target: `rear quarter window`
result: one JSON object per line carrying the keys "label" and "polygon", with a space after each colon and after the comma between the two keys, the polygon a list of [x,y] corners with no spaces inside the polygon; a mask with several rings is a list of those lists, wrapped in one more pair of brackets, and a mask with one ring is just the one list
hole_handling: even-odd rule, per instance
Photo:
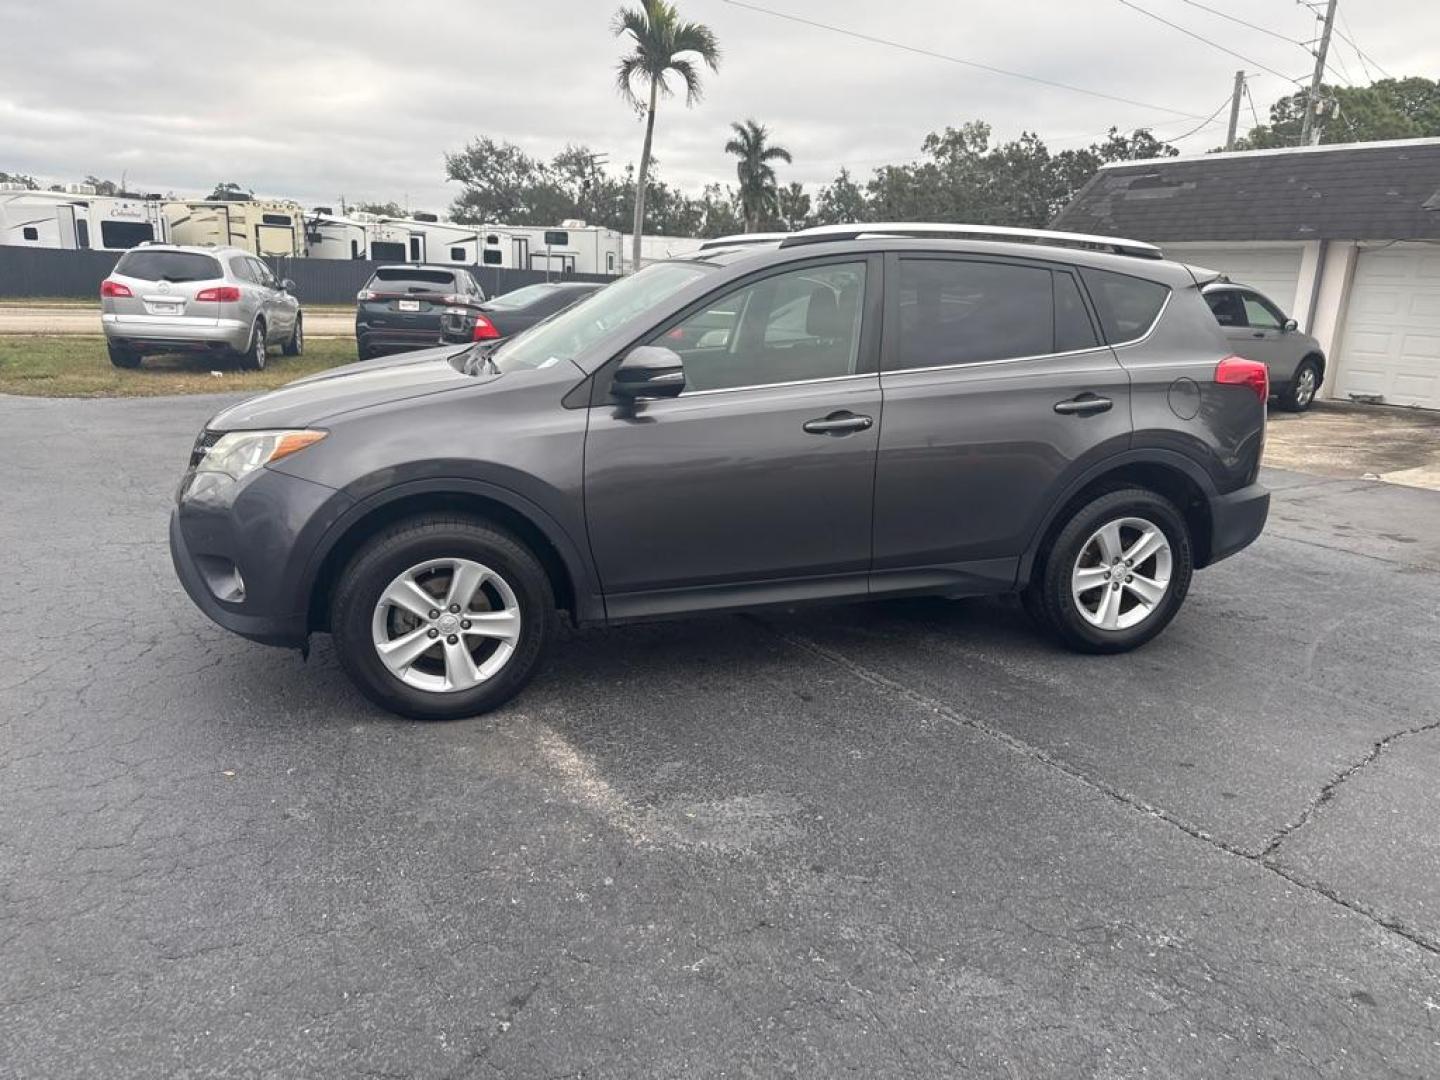
{"label": "rear quarter window", "polygon": [[220,264],[214,257],[198,253],[166,251],[132,250],[121,257],[116,266],[116,273],[141,280],[180,282],[211,280],[222,276]]}
{"label": "rear quarter window", "polygon": [[1097,312],[1103,332],[1109,344],[1114,345],[1138,340],[1150,332],[1171,291],[1167,286],[1150,280],[1112,272],[1082,268],[1081,273]]}

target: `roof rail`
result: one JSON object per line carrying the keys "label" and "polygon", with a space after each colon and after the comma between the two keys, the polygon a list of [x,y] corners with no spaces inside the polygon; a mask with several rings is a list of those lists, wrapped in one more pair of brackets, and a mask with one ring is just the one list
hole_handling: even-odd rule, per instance
{"label": "roof rail", "polygon": [[796,234],[779,232],[756,232],[758,233],[737,234],[705,240],[697,250],[702,251],[741,246],[745,246],[782,241]]}
{"label": "roof rail", "polygon": [[1163,251],[1155,245],[1124,238],[989,225],[909,222],[832,225],[815,227],[790,234],[781,241],[781,248],[836,241],[872,238],[963,239],[999,242],[1031,243],[1039,245],[1076,248],[1157,260],[1165,258]]}

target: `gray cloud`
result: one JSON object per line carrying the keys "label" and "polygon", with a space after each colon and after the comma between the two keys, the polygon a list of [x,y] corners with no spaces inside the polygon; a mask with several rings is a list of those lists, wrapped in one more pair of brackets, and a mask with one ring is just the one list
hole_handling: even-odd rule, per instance
{"label": "gray cloud", "polygon": [[[642,127],[613,91],[613,66],[620,46],[608,30],[615,0],[454,0],[421,4],[251,1],[242,7],[97,5],[87,0],[0,0],[0,24],[7,27],[6,61],[0,68],[0,167],[59,180],[127,174],[133,188],[201,194],[222,179],[311,203],[339,198],[407,199],[413,208],[444,209],[455,192],[443,179],[442,154],[478,134],[509,139],[547,158],[567,143],[587,143],[619,167],[638,156]],[[680,0],[683,14],[713,26],[726,56],[696,109],[672,99],[661,108],[656,148],[664,178],[689,188],[733,178],[733,165],[721,151],[729,121],[753,115],[796,155],[783,178],[823,184],[844,165],[864,176],[877,164],[913,157],[927,132],[975,118],[988,120],[1002,139],[1033,129],[1055,148],[1082,145],[1113,125],[1178,136],[1199,122],[1184,116],[1055,90],[768,17],[716,0]],[[759,0],[767,7],[1204,117],[1227,97],[1233,71],[1243,63],[1106,0],[1008,0],[1004,3],[895,0],[881,6],[854,0]],[[1347,14],[1354,38],[1392,73],[1434,75],[1440,68],[1440,9],[1418,8],[1409,0],[1371,0]],[[1141,0],[1155,11],[1282,72],[1301,75],[1310,63],[1302,49],[1233,25],[1173,0]],[[1297,38],[1312,36],[1311,16],[1291,2],[1212,0],[1212,5]],[[1261,109],[1289,87],[1267,74],[1252,84]],[[1220,139],[1217,125],[1183,144],[1202,151]],[[1364,82],[1355,53],[1339,45],[1349,75]]]}

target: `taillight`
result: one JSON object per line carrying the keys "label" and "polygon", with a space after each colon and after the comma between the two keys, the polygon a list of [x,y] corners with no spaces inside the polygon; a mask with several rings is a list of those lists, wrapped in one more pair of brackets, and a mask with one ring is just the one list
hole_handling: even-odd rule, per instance
{"label": "taillight", "polygon": [[367,302],[375,299],[379,296],[375,291],[367,289],[362,289],[357,295],[357,302]]}
{"label": "taillight", "polygon": [[132,292],[129,287],[121,283],[107,279],[101,282],[100,294],[102,298],[133,297]]}
{"label": "taillight", "polygon": [[238,302],[240,298],[240,291],[238,287],[232,286],[221,286],[202,289],[195,296],[196,301],[225,302]]}
{"label": "taillight", "polygon": [[472,334],[472,340],[479,341],[500,338],[500,333],[493,323],[484,316],[476,314]]}
{"label": "taillight", "polygon": [[1263,405],[1269,398],[1269,385],[1268,370],[1265,364],[1236,356],[1229,356],[1219,362],[1215,374],[1216,383],[1224,385],[1239,385],[1249,387]]}

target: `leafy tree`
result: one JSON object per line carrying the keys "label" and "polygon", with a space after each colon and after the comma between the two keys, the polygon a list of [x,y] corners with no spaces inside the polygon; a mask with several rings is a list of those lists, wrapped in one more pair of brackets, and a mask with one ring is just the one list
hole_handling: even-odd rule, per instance
{"label": "leafy tree", "polygon": [[814,219],[814,224],[846,224],[864,220],[869,214],[863,190],[855,183],[848,170],[843,167],[835,180],[819,192]]}
{"label": "leafy tree", "polygon": [[[1385,79],[1363,87],[1322,86],[1319,95],[1321,105],[1318,120],[1321,143],[1359,142],[1440,136],[1440,80],[1411,77],[1403,79]],[[1302,91],[1280,99],[1270,107],[1270,123],[1254,127],[1237,145],[1238,149],[1257,149],[1298,145],[1303,127],[1306,93]]]}
{"label": "leafy tree", "polygon": [[778,214],[777,178],[771,162],[782,160],[789,164],[792,160],[791,152],[783,146],[769,144],[769,130],[752,119],[731,123],[734,134],[725,144],[724,151],[738,157],[737,172],[741,205],[747,232],[759,231],[763,221]]}
{"label": "leafy tree", "polygon": [[40,186],[32,175],[0,171],[0,183],[9,183],[20,184],[27,190],[38,190]]}
{"label": "leafy tree", "polygon": [[786,230],[795,231],[805,228],[809,223],[811,207],[811,198],[799,182],[793,182],[786,187],[778,190],[777,195],[779,216]]}
{"label": "leafy tree", "polygon": [[[672,73],[684,84],[687,107],[697,103],[702,92],[699,63],[717,72],[721,52],[712,30],[700,23],[682,22],[676,6],[666,0],[641,0],[640,8],[621,8],[615,17],[614,32],[619,38],[628,35],[632,50],[620,60],[617,70],[617,85],[623,99],[646,117],[646,126],[637,179],[633,224],[633,265],[641,265],[641,238],[644,230],[648,175],[651,163],[656,108],[660,94],[671,95],[668,79]],[[637,82],[649,99],[643,99],[635,93]]]}
{"label": "leafy tree", "polygon": [[246,201],[253,198],[254,190],[248,190],[233,182],[217,183],[215,188],[207,198],[211,200],[226,201]]}
{"label": "leafy tree", "polygon": [[87,175],[84,180],[84,184],[94,188],[96,194],[102,196],[113,196],[121,192],[121,185],[111,180],[103,180],[93,175]]}
{"label": "leafy tree", "polygon": [[362,201],[354,204],[349,207],[350,212],[372,214],[379,217],[407,217],[405,209],[394,201],[384,202],[366,202]]}

